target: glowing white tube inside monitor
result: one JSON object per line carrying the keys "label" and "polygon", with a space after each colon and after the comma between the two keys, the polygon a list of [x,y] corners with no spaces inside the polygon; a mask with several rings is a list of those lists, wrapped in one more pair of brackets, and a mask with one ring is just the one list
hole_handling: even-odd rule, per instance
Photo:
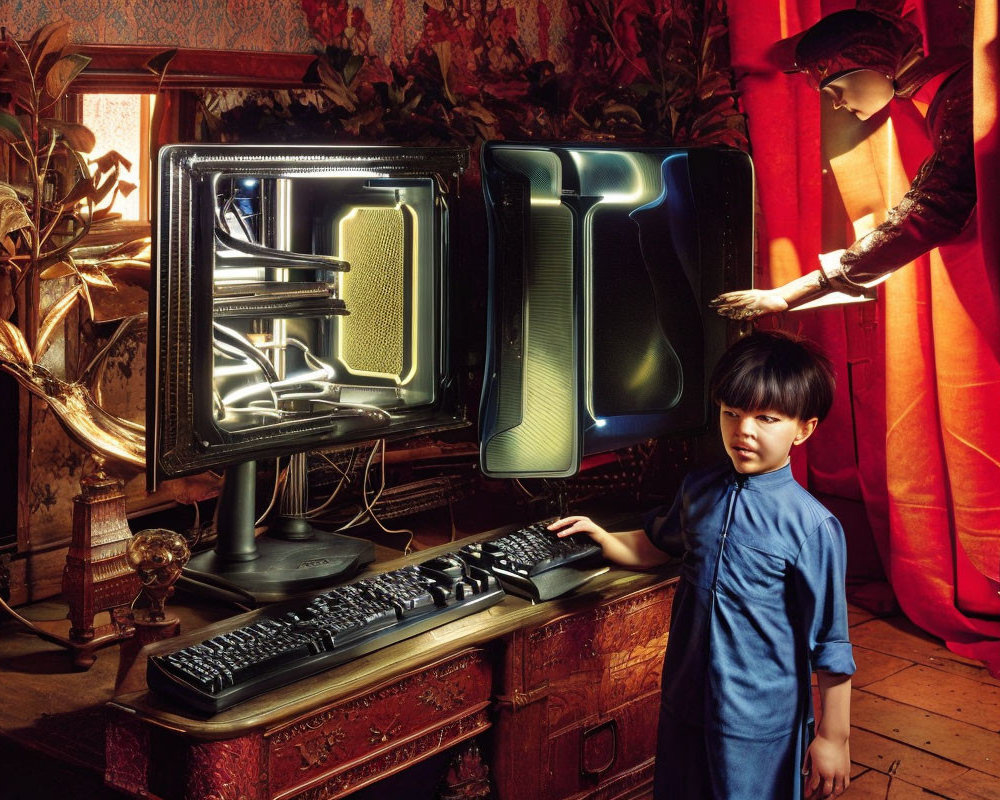
{"label": "glowing white tube inside monitor", "polygon": [[390,174],[382,171],[359,169],[345,169],[331,168],[329,169],[317,169],[313,171],[304,172],[284,171],[281,172],[282,178],[292,179],[299,178],[314,179],[318,177],[351,178],[378,179],[383,179],[392,177]]}
{"label": "glowing white tube inside monitor", "polygon": [[[291,249],[292,205],[292,181],[287,178],[275,179],[275,249],[287,251]],[[271,359],[278,376],[284,378],[286,374],[286,361],[285,350],[287,335],[287,324],[284,318],[275,318],[272,323],[272,335],[273,349]],[[273,274],[276,282],[287,282],[289,274],[287,269],[276,269]]]}

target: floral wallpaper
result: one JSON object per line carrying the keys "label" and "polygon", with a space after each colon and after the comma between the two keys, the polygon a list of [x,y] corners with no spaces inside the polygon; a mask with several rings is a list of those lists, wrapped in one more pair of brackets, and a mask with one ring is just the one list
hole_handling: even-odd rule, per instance
{"label": "floral wallpaper", "polygon": [[[310,0],[273,0],[267,4],[246,0],[14,0],[6,5],[0,22],[19,37],[26,37],[43,24],[63,18],[77,21],[77,40],[89,43],[166,45],[196,48],[294,52],[311,52],[319,46],[314,34],[324,41],[333,41],[337,36],[361,34],[370,52],[383,54],[388,61],[399,61],[412,51],[424,34],[426,15],[452,14],[458,8],[471,15],[489,15],[502,6],[503,29],[493,29],[496,34],[517,30],[518,45],[535,58],[561,60],[561,49],[567,33],[569,0],[468,0],[454,5],[440,0],[356,0],[352,2],[321,3]],[[353,26],[352,18],[365,19],[357,31]],[[497,38],[501,50],[505,39]]]}
{"label": "floral wallpaper", "polygon": [[[467,60],[485,58],[497,62],[514,57],[508,43],[513,42],[516,48],[532,60],[549,60],[563,64],[569,64],[568,34],[573,0],[429,0],[425,3],[406,0],[348,3],[325,0],[302,0],[301,4],[311,29],[319,42],[353,48],[355,52],[380,56],[388,63],[404,63],[425,40],[450,39],[455,47],[460,46]],[[490,43],[483,46],[484,37]]]}
{"label": "floral wallpaper", "polygon": [[316,41],[311,35],[299,0],[273,0],[263,3],[252,0],[9,0],[0,14],[0,22],[18,38],[26,38],[43,24],[64,19],[75,20],[74,40],[83,43],[161,45],[194,48],[290,52],[310,52],[316,48]]}

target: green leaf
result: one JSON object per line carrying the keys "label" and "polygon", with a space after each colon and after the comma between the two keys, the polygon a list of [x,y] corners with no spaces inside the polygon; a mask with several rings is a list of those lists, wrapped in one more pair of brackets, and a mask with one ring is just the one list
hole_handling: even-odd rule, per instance
{"label": "green leaf", "polygon": [[321,60],[318,66],[318,72],[326,94],[329,99],[338,106],[349,112],[354,112],[357,107],[357,97],[345,85],[341,75],[334,70],[327,60]]}
{"label": "green leaf", "polygon": [[0,134],[6,138],[13,137],[13,141],[23,141],[24,137],[24,133],[21,124],[15,116],[5,112],[0,112]]}
{"label": "green leaf", "polygon": [[347,85],[351,84],[355,76],[363,65],[364,61],[362,57],[358,55],[352,55],[345,66],[343,72],[344,81]]}
{"label": "green leaf", "polygon": [[70,84],[91,61],[89,57],[78,54],[72,54],[60,57],[49,70],[45,78],[45,90],[55,100],[62,96]]}

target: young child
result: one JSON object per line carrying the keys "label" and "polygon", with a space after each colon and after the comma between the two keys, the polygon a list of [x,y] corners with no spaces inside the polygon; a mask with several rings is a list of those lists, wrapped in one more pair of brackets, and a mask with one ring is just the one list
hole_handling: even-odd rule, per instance
{"label": "young child", "polygon": [[[849,782],[850,676],[855,670],[848,634],[845,591],[845,541],[838,521],[791,477],[790,449],[806,441],[831,407],[834,381],[829,361],[806,342],[778,332],[757,332],[737,342],[719,361],[711,381],[712,400],[719,405],[722,438],[731,463],[694,472],[686,477],[671,508],[653,511],[642,530],[611,533],[583,516],[565,517],[548,526],[562,536],[587,532],[611,562],[633,567],[653,566],[682,555],[681,575],[674,599],[663,676],[654,788],[656,800],[793,800],[841,795]],[[821,721],[813,739],[811,673],[816,672],[822,706]]]}

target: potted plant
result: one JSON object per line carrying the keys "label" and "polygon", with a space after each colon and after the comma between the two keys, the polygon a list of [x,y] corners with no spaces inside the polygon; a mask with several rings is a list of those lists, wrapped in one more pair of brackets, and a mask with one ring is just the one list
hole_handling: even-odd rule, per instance
{"label": "potted plant", "polygon": [[[143,427],[106,413],[94,399],[91,380],[100,373],[100,354],[82,374],[69,379],[57,376],[40,364],[42,357],[71,311],[80,304],[94,317],[93,287],[114,288],[116,269],[148,269],[148,236],[136,238],[134,226],[125,225],[111,209],[115,197],[136,188],[119,178],[121,168],[129,169],[128,161],[114,151],[89,161],[86,156],[95,146],[94,134],[82,125],[55,118],[54,108],[90,59],[71,49],[68,23],[52,23],[38,30],[25,45],[5,35],[0,54],[0,90],[9,94],[8,110],[0,110],[0,140],[3,144],[9,182],[0,181],[0,368],[13,376],[24,389],[48,404],[71,437],[92,452],[140,469],[145,464]],[[40,311],[41,283],[62,279],[63,290],[44,312]]]}

